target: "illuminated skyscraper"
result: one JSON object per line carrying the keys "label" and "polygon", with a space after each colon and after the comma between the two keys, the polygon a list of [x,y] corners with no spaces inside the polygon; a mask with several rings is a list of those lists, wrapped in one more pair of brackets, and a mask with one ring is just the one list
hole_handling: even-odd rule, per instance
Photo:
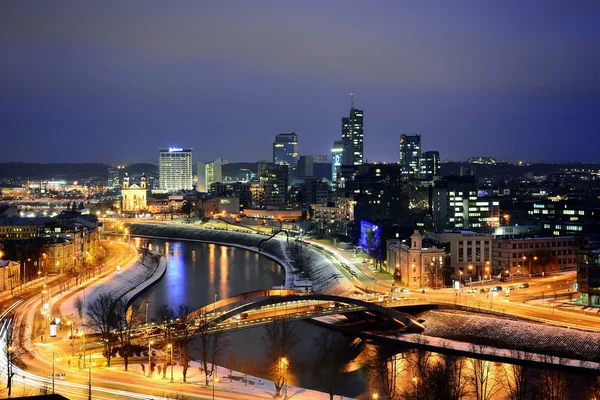
{"label": "illuminated skyscraper", "polygon": [[161,148],[159,151],[159,188],[171,192],[182,190],[192,190],[192,148]]}
{"label": "illuminated skyscraper", "polygon": [[275,141],[273,144],[273,163],[280,165],[288,165],[292,169],[296,168],[298,161],[298,141],[296,133],[292,132],[293,133],[288,133],[276,134]]}
{"label": "illuminated skyscraper", "polygon": [[400,138],[399,153],[399,162],[402,169],[402,174],[409,179],[419,179],[421,170],[420,166],[421,160],[421,135],[415,134],[410,135],[406,134],[402,134]]}
{"label": "illuminated skyscraper", "polygon": [[440,156],[438,151],[428,151],[422,153],[420,164],[420,179],[430,181],[439,176],[439,170]]}
{"label": "illuminated skyscraper", "polygon": [[349,118],[342,118],[342,141],[347,143],[348,152],[345,152],[343,159],[343,165],[358,165],[363,164],[364,160],[363,149],[363,110],[361,110],[354,108],[354,93],[351,93],[351,106]]}
{"label": "illuminated skyscraper", "polygon": [[331,166],[332,170],[331,174],[332,178],[331,182],[337,182],[337,168],[343,164],[343,156],[346,149],[347,151],[346,142],[342,141],[335,141],[332,148],[331,153]]}

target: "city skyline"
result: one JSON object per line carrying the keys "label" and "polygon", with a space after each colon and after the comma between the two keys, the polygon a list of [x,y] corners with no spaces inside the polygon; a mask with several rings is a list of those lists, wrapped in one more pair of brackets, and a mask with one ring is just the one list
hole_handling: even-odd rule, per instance
{"label": "city skyline", "polygon": [[[397,141],[402,132],[415,132],[427,139],[428,147],[440,150],[443,159],[464,160],[471,156],[489,156],[507,160],[590,161],[597,159],[594,149],[600,144],[600,85],[595,76],[600,60],[596,38],[600,32],[598,2],[529,2],[426,4],[383,2],[367,10],[363,4],[337,2],[296,4],[260,2],[256,3],[182,4],[165,10],[160,3],[96,4],[81,5],[76,2],[42,3],[33,8],[20,2],[5,3],[0,18],[0,48],[4,55],[0,70],[5,82],[0,99],[0,130],[10,138],[11,149],[4,161],[79,162],[155,162],[155,149],[162,147],[193,147],[197,159],[227,158],[233,162],[270,159],[272,136],[282,132],[298,133],[300,154],[328,154],[332,143],[339,138],[339,117],[348,114],[350,91],[356,93],[355,107],[365,111],[364,161],[397,162]],[[360,24],[344,23],[360,14]],[[77,149],[64,152],[65,144]]]}

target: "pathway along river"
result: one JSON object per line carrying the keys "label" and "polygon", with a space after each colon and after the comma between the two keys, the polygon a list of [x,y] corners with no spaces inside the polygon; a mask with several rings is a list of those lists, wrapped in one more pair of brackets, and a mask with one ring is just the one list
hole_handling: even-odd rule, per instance
{"label": "pathway along river", "polygon": [[[154,315],[157,306],[164,303],[175,309],[183,303],[195,309],[214,301],[216,292],[221,299],[245,292],[279,286],[284,282],[284,271],[278,264],[253,252],[233,247],[190,241],[134,238],[137,247],[147,246],[165,255],[168,260],[168,268],[162,279],[142,293],[135,301],[150,302],[150,319]],[[290,385],[325,391],[326,387],[317,358],[314,341],[325,329],[305,321],[292,322],[294,330],[301,340],[294,353],[290,356],[291,368],[289,379]],[[229,333],[232,349],[218,364],[256,376],[267,377],[269,364],[265,362],[264,349],[261,339],[265,328],[253,328]],[[345,373],[338,382],[336,393],[344,396],[365,399],[372,398],[367,380],[366,368],[362,366],[372,354],[372,349],[365,350],[365,345],[345,354],[348,358],[346,367],[349,372]],[[586,398],[587,379],[568,374],[561,376],[569,393],[564,399],[577,399]],[[410,349],[405,349],[404,358],[400,352],[393,360],[404,360],[398,366],[405,371],[397,381],[402,391],[412,390],[414,380],[409,363],[405,360]],[[511,372],[511,366],[498,364],[493,366],[493,376],[499,380],[506,380],[506,371]],[[505,388],[501,388],[494,399],[507,399]],[[465,360],[462,376],[470,375],[469,361]],[[539,380],[542,371],[534,370],[531,379]],[[465,399],[474,398],[468,394]],[[355,338],[345,338],[350,342]],[[394,352],[386,354],[391,356]]]}

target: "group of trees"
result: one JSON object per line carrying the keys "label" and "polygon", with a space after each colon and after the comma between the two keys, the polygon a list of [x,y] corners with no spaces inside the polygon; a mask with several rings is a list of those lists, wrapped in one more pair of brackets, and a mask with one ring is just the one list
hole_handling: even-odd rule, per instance
{"label": "group of trees", "polygon": [[308,274],[309,268],[308,268],[313,259],[311,252],[306,248],[306,244],[300,240],[291,240],[286,243],[286,250],[291,264],[293,268],[296,273],[303,273]]}
{"label": "group of trees", "polygon": [[[422,345],[427,345],[427,340],[417,339],[416,348],[406,353],[396,354],[395,349],[385,345],[374,346],[370,349],[366,366],[370,376],[371,388],[383,398],[391,400],[457,400],[464,399],[489,400],[497,398],[507,398],[513,400],[534,400],[539,399],[562,400],[567,398],[567,381],[565,371],[559,368],[538,369],[530,366],[531,355],[518,351],[512,351],[512,357],[518,361],[511,364],[503,364],[476,357],[468,358],[457,356],[446,352],[440,353],[432,353],[423,349]],[[590,399],[599,395],[600,381],[598,377],[591,375],[589,385]],[[564,364],[564,360],[551,356],[544,356],[543,362],[559,366]],[[469,349],[473,354],[484,354],[484,346],[472,344]]]}

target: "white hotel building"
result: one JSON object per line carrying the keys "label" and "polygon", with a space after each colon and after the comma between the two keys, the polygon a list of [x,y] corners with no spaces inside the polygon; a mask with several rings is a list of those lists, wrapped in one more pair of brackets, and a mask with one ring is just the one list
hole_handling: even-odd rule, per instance
{"label": "white hotel building", "polygon": [[159,151],[159,189],[170,192],[174,192],[182,190],[191,190],[193,182],[192,179],[192,148],[161,148]]}

